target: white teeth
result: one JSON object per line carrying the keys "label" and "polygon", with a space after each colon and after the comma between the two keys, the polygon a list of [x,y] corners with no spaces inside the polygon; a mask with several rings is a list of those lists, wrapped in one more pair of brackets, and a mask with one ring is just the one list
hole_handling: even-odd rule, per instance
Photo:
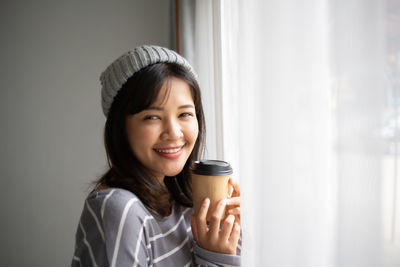
{"label": "white teeth", "polygon": [[180,151],[182,147],[181,147],[174,149],[160,150],[156,149],[157,152],[168,153],[175,153],[179,151],[179,149]]}

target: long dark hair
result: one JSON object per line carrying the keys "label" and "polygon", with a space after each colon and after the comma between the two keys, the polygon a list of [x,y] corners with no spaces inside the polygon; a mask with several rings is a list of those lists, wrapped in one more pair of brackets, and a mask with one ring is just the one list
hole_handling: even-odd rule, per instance
{"label": "long dark hair", "polygon": [[[157,63],[142,69],[129,78],[115,97],[107,118],[104,133],[104,139],[109,167],[108,171],[97,181],[97,185],[103,185],[126,189],[134,193],[150,209],[162,216],[169,215],[173,199],[186,206],[192,206],[192,195],[190,173],[190,166],[192,161],[200,158],[200,154],[204,151],[205,124],[199,85],[194,77],[180,65],[169,63]],[[179,78],[189,84],[195,107],[199,133],[193,149],[182,171],[175,177],[165,177],[164,182],[166,187],[156,180],[151,178],[144,167],[131,150],[126,133],[126,116],[138,113],[147,108],[156,100],[164,83],[173,77]],[[167,88],[165,98],[171,88]]]}

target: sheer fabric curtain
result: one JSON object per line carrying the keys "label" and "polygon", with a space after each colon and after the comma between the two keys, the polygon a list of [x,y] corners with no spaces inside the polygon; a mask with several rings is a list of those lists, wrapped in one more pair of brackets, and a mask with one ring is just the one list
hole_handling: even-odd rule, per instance
{"label": "sheer fabric curtain", "polygon": [[[233,147],[237,152],[237,162],[242,190],[243,250],[243,266],[335,266],[335,239],[337,235],[336,193],[337,183],[335,176],[334,138],[333,81],[330,76],[329,50],[330,46],[328,32],[329,25],[327,1],[238,1],[236,9],[239,20],[237,36],[231,35],[231,43],[236,38],[239,46],[226,55],[223,67],[237,66],[237,81],[223,91],[228,95],[235,91],[235,104],[231,104],[231,108],[237,108],[236,120],[231,118],[232,129],[237,132],[237,137],[226,141],[225,148]],[[223,19],[233,20],[227,11]],[[225,29],[229,33],[230,23],[226,22]],[[226,1],[227,10],[233,3]],[[224,118],[230,115],[227,107]],[[226,81],[231,78],[227,74]]]}
{"label": "sheer fabric curtain", "polygon": [[[399,101],[393,97],[399,85],[387,79],[388,68],[394,78],[398,74],[399,50],[390,45],[393,51],[388,51],[388,45],[399,39],[399,6],[392,1],[314,0],[303,1],[287,0],[245,1],[222,1],[221,15],[222,23],[222,73],[223,141],[226,158],[231,157],[238,170],[242,191],[243,249],[243,266],[399,266],[399,187],[397,182],[397,113]],[[387,27],[389,19],[392,29]],[[391,65],[386,63],[389,57]]]}
{"label": "sheer fabric curtain", "polygon": [[206,112],[208,157],[225,159],[233,164],[235,176],[241,182],[243,234],[242,266],[312,267],[400,266],[400,185],[398,174],[400,103],[400,5],[398,1],[324,0],[215,0],[194,1],[193,62],[199,72]]}
{"label": "sheer fabric curtain", "polygon": [[221,0],[186,0],[179,3],[182,11],[181,17],[182,25],[182,55],[188,59],[190,63],[194,66],[199,76],[199,81],[202,92],[206,124],[207,128],[206,151],[204,158],[217,159],[223,159],[223,137],[221,95],[221,59]]}

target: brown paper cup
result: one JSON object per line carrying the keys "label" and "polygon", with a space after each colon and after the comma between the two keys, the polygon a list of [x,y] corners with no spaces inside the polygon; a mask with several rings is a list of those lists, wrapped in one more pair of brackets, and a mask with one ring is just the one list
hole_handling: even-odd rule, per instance
{"label": "brown paper cup", "polygon": [[227,162],[221,161],[214,161],[209,160],[205,161],[195,162],[194,166],[192,170],[192,189],[193,203],[194,213],[197,215],[201,206],[201,205],[205,198],[210,198],[210,204],[209,209],[207,215],[207,220],[209,220],[217,205],[219,201],[228,197],[229,191],[229,179],[232,174],[232,170],[230,166]]}

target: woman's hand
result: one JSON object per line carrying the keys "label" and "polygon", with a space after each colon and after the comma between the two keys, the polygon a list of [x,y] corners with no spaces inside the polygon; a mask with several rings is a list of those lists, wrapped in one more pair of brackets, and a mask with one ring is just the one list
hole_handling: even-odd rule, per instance
{"label": "woman's hand", "polygon": [[226,206],[227,204],[226,210],[226,214],[229,215],[230,214],[235,215],[235,221],[239,223],[240,226],[240,187],[238,182],[233,180],[231,177],[229,180],[230,189],[229,196],[231,196],[227,199]]}
{"label": "woman's hand", "polygon": [[[204,200],[197,216],[193,215],[191,217],[192,230],[193,236],[198,245],[203,248],[215,252],[235,255],[240,234],[241,229],[240,224],[240,189],[238,183],[230,179],[231,190],[229,191],[230,198],[221,200],[217,205],[210,217],[209,225],[206,218],[210,203],[208,197]],[[224,213],[225,207],[226,209],[226,213]]]}

